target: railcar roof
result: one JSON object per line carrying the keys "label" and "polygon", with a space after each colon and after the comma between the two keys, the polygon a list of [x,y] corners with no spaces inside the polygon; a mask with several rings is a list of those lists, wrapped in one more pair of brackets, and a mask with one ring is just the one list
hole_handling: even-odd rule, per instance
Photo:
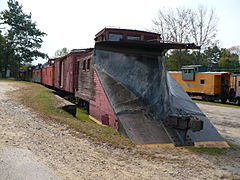
{"label": "railcar roof", "polygon": [[95,36],[96,37],[103,33],[104,31],[109,30],[113,30],[124,31],[137,32],[142,33],[146,33],[154,35],[159,35],[157,36],[161,35],[158,33],[145,31],[141,30],[127,29],[115,28],[111,28],[105,27],[105,28],[98,32]]}
{"label": "railcar roof", "polygon": [[[211,74],[232,74],[229,72],[196,72],[194,73],[198,73]],[[167,71],[170,73],[182,73],[182,71]]]}
{"label": "railcar roof", "polygon": [[124,51],[127,51],[136,50],[142,53],[149,53],[162,54],[171,49],[200,49],[200,46],[197,46],[193,43],[174,43],[154,42],[137,41],[129,40],[123,40],[121,41],[104,41],[96,42],[95,44],[95,48],[98,49],[118,50],[120,49]]}
{"label": "railcar roof", "polygon": [[182,66],[181,70],[182,69],[187,69],[191,68],[204,67],[203,65],[189,65],[185,66]]}
{"label": "railcar roof", "polygon": [[57,61],[61,60],[72,54],[77,53],[86,52],[91,51],[94,49],[92,48],[86,48],[82,49],[72,49],[69,53],[64,56],[53,59],[51,60]]}

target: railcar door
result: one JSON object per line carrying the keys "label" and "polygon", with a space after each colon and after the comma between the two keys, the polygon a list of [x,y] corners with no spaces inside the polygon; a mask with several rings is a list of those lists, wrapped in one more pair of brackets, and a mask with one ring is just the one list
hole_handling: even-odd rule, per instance
{"label": "railcar door", "polygon": [[227,80],[225,76],[222,76],[221,79],[221,83],[220,88],[221,86],[221,90],[220,93],[221,91],[220,98],[222,103],[226,103],[228,96],[228,90],[229,86],[228,85],[229,81]]}
{"label": "railcar door", "polygon": [[236,82],[236,95],[235,99],[237,100],[239,105],[240,105],[240,75],[237,75]]}

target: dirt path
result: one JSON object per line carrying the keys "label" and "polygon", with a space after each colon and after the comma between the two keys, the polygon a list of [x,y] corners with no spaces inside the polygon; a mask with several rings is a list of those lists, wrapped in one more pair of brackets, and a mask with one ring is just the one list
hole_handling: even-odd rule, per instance
{"label": "dirt path", "polygon": [[198,105],[200,108],[215,126],[217,128],[224,138],[225,138],[230,142],[237,144],[240,146],[240,108],[234,108],[221,106],[217,106],[205,104],[198,103]]}
{"label": "dirt path", "polygon": [[[36,114],[24,106],[13,101],[5,93],[16,88],[15,83],[5,82],[0,82],[0,149],[9,148],[9,149],[18,148],[30,151],[36,157],[36,161],[46,166],[58,177],[65,179],[119,179],[196,179],[215,179],[226,178],[231,179],[236,178],[240,178],[240,157],[234,151],[230,151],[227,155],[208,155],[195,153],[184,148],[165,148],[151,149],[147,150],[134,148],[129,150],[116,148],[103,144],[98,144],[83,135],[72,130],[58,123],[53,123],[49,124]],[[0,163],[4,162],[0,158]],[[71,134],[78,134],[77,136]]]}

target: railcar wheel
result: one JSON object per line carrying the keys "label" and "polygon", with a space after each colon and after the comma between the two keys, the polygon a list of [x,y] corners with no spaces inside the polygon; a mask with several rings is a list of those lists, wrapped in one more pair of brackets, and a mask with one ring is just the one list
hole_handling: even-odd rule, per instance
{"label": "railcar wheel", "polygon": [[207,99],[205,95],[203,95],[202,98],[203,101],[206,101]]}
{"label": "railcar wheel", "polygon": [[237,104],[240,105],[240,99],[238,99]]}
{"label": "railcar wheel", "polygon": [[226,103],[227,99],[228,98],[221,98],[221,102],[224,103]]}

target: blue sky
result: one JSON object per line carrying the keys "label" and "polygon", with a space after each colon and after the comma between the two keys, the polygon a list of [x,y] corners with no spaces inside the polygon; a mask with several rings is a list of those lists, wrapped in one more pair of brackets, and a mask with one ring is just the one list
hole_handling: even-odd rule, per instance
{"label": "blue sky", "polygon": [[[55,51],[64,47],[71,49],[93,47],[94,45],[94,37],[96,33],[106,26],[110,26],[131,29],[150,29],[152,25],[152,19],[157,16],[158,8],[192,7],[196,7],[200,4],[207,6],[209,8],[214,8],[219,18],[217,39],[220,39],[220,46],[223,47],[228,48],[235,45],[240,45],[240,0],[150,0],[146,1],[132,0],[123,0],[119,1],[107,0],[89,0],[85,1],[77,0],[19,0],[22,5],[25,12],[32,12],[33,21],[36,21],[39,28],[48,34],[48,36],[44,38],[44,42],[41,50],[45,52],[51,57],[53,56]],[[0,10],[6,8],[6,0],[0,0]]]}

